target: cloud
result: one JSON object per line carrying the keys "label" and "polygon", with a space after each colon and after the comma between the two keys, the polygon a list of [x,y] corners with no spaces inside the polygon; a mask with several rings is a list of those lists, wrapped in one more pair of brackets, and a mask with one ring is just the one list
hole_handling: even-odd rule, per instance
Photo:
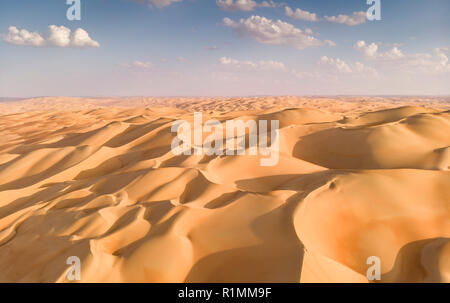
{"label": "cloud", "polygon": [[231,66],[237,68],[243,68],[256,70],[277,71],[287,71],[287,69],[284,63],[277,61],[270,60],[266,61],[260,61],[256,62],[250,61],[241,61],[234,59],[226,57],[222,57],[218,60],[220,64],[226,66]]}
{"label": "cloud", "polygon": [[396,69],[397,71],[410,73],[431,72],[446,72],[450,71],[450,66],[447,54],[449,49],[447,48],[435,48],[433,53],[425,53],[405,54],[397,45],[392,47],[391,49],[384,52],[379,52],[379,45],[375,43],[369,44],[362,40],[359,40],[353,47],[360,52],[365,58],[372,61],[376,61],[379,65],[389,69]]}
{"label": "cloud", "polygon": [[37,47],[42,46],[45,44],[45,40],[39,33],[35,32],[30,32],[27,30],[23,29],[19,30],[18,28],[14,26],[10,26],[8,29],[8,34],[2,39],[6,42],[10,44],[16,45],[27,46],[33,46]]}
{"label": "cloud", "polygon": [[304,70],[299,70],[294,67],[286,66],[283,62],[272,60],[260,61],[240,60],[228,57],[220,57],[219,62],[220,66],[224,67],[224,71],[228,71],[227,76],[232,77],[236,81],[243,79],[248,76],[256,77],[260,79],[268,79],[286,81],[296,80],[294,79],[321,81],[327,81],[343,79],[375,78],[379,77],[378,72],[374,69],[360,62],[348,63],[338,58],[333,58],[324,56],[318,61],[319,68],[310,71]]}
{"label": "cloud", "polygon": [[[353,12],[351,16],[340,14],[337,16],[324,16],[324,20],[331,22],[348,25],[352,26],[360,24],[365,23],[367,19],[367,13],[362,11],[358,12]],[[314,13],[303,10],[299,8],[294,10],[287,6],[286,5],[285,10],[285,15],[294,19],[307,21],[314,22],[321,21],[321,19]]]}
{"label": "cloud", "polygon": [[351,26],[358,25],[366,22],[367,18],[367,13],[363,11],[359,11],[361,12],[354,12],[351,16],[339,14],[336,18],[336,16],[324,16],[327,21],[341,24],[345,24]]}
{"label": "cloud", "polygon": [[399,46],[395,46],[390,50],[388,51],[383,53],[379,53],[378,50],[379,46],[375,43],[368,44],[364,41],[363,40],[359,40],[354,46],[354,48],[362,53],[365,57],[374,59],[372,58],[384,59],[389,60],[387,59],[393,60],[405,58],[405,56],[402,51],[397,47]]}
{"label": "cloud", "polygon": [[173,3],[182,2],[182,0],[132,0],[140,4],[144,4],[147,2],[150,7],[154,7],[161,8],[172,5]]}
{"label": "cloud", "polygon": [[[352,26],[360,24],[365,23],[367,19],[367,13],[363,11],[358,12],[353,12],[351,16],[340,14],[337,16],[324,16],[324,20],[331,22],[348,25]],[[285,10],[285,15],[294,19],[307,21],[314,22],[321,21],[321,19],[314,13],[303,10],[299,8],[294,10],[287,6],[286,5]]]}
{"label": "cloud", "polygon": [[404,58],[405,56],[401,50],[397,47],[393,47],[391,50],[383,54],[380,54],[381,57],[383,57],[391,59],[395,59]]}
{"label": "cloud", "polygon": [[[232,80],[237,82],[249,75],[259,78],[270,79],[270,81],[295,81],[299,79],[306,80],[317,79],[315,80],[326,79],[329,75],[329,73],[323,74],[316,70],[314,71],[309,71],[299,70],[286,66],[283,62],[272,60],[254,61],[246,60],[248,61],[239,60],[227,57],[221,57],[219,60],[220,65],[228,69],[228,73],[225,74],[228,80]],[[277,76],[273,76],[275,72]]]}
{"label": "cloud", "polygon": [[328,40],[324,40],[324,43],[329,46],[332,47],[336,46],[336,43],[334,41]]}
{"label": "cloud", "polygon": [[354,45],[354,48],[361,52],[362,53],[367,57],[375,57],[377,54],[378,49],[378,45],[374,43],[372,43],[369,45],[365,43],[367,42],[360,40]]}
{"label": "cloud", "polygon": [[353,71],[352,70],[349,65],[342,60],[338,58],[334,59],[335,58],[330,58],[326,56],[322,56],[320,60],[320,63],[328,65],[333,67],[338,71],[342,73],[350,73]]}
{"label": "cloud", "polygon": [[326,77],[327,76],[323,75],[317,71],[310,71],[312,72],[306,71],[301,71],[294,69],[291,70],[291,75],[298,79],[305,80],[307,79],[312,80],[310,79],[321,80],[326,79]]}
{"label": "cloud", "polygon": [[47,40],[51,45],[58,47],[74,47],[79,48],[100,47],[99,43],[91,39],[88,33],[84,29],[80,28],[76,29],[71,35],[71,30],[63,26],[49,25],[49,36]]}
{"label": "cloud", "polygon": [[249,36],[259,42],[265,44],[289,46],[299,49],[310,47],[320,46],[322,43],[319,39],[315,38],[310,31],[304,31],[295,27],[291,24],[284,22],[280,20],[276,21],[259,16],[252,16],[247,19],[240,19],[239,23],[228,18],[224,18],[223,21],[226,26],[232,28],[237,33],[243,36]]}
{"label": "cloud", "polygon": [[66,47],[70,45],[71,41],[70,34],[71,34],[71,30],[63,26],[50,25],[49,28],[49,33],[48,42],[53,45],[59,47]]}
{"label": "cloud", "polygon": [[276,7],[282,5],[272,1],[267,1],[257,2],[253,0],[216,0],[216,4],[223,10],[230,11],[252,11],[256,8],[261,7]]}
{"label": "cloud", "polygon": [[152,5],[157,6],[155,7],[160,8],[172,5],[174,3],[180,2],[183,0],[149,0],[149,3]]}
{"label": "cloud", "polygon": [[101,45],[96,41],[92,40],[89,35],[88,32],[81,28],[77,28],[73,33],[70,45],[72,46],[82,48],[93,47],[97,48]]}
{"label": "cloud", "polygon": [[352,65],[352,69],[353,73],[363,74],[369,76],[376,77],[380,76],[379,75],[376,69],[367,66],[359,62],[357,62]]}
{"label": "cloud", "polygon": [[331,67],[332,70],[338,73],[345,74],[354,74],[371,76],[375,77],[379,75],[376,70],[363,64],[359,62],[355,62],[354,64],[349,64],[342,60],[338,58],[331,58],[326,56],[322,56],[319,62],[320,65]]}
{"label": "cloud", "polygon": [[294,11],[288,6],[285,7],[285,12],[286,16],[293,18],[293,19],[302,20],[314,22],[318,21],[317,15],[315,13],[311,13],[307,11],[302,10],[299,8],[298,8]]}
{"label": "cloud", "polygon": [[152,62],[146,61],[142,61],[136,60],[132,62],[124,64],[123,66],[129,68],[133,68],[148,69],[152,67],[153,66]]}
{"label": "cloud", "polygon": [[449,66],[449,59],[446,53],[450,52],[449,51],[449,48],[436,48],[434,51],[437,56],[439,59],[439,64],[444,67],[447,66]]}
{"label": "cloud", "polygon": [[65,48],[71,47],[76,48],[88,48],[92,47],[96,48],[100,46],[98,42],[91,39],[87,31],[81,28],[76,29],[72,34],[71,30],[63,26],[50,25],[48,28],[48,36],[46,39],[40,34],[36,32],[30,32],[24,29],[20,30],[13,26],[9,26],[8,33],[3,40],[8,43],[16,45],[27,46],[42,47],[47,46]]}

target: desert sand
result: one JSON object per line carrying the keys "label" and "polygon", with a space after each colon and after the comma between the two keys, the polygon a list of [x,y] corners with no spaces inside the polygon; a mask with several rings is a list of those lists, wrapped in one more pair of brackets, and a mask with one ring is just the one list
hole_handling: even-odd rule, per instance
{"label": "desert sand", "polygon": [[[67,282],[67,257],[76,255],[81,261],[81,282],[367,282],[367,257],[378,256],[381,261],[381,282],[450,282],[450,97],[335,97],[155,98],[61,98],[38,98],[0,103],[0,282]],[[280,121],[280,158],[276,167],[259,166],[259,156],[242,155],[224,156],[174,155],[171,150],[171,124],[178,119],[192,119],[193,111],[201,111],[206,119],[263,119]]]}

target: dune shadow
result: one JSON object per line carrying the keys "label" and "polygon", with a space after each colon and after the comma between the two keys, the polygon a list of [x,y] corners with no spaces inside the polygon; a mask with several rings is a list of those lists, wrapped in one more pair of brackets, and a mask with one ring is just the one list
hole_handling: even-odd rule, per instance
{"label": "dune shadow", "polygon": [[324,167],[331,169],[376,169],[381,166],[374,160],[372,147],[368,143],[368,139],[371,133],[371,129],[350,129],[334,128],[320,131],[302,137],[295,145],[293,149],[293,156],[299,159]]}
{"label": "dune shadow", "polygon": [[292,201],[284,204],[257,218],[250,223],[250,227],[255,236],[259,238],[261,244],[244,247],[239,247],[213,253],[202,258],[195,263],[186,277],[184,282],[193,283],[199,283],[203,282],[216,283],[295,283],[300,281],[304,254],[304,247],[297,235],[294,227],[292,215],[298,204]]}
{"label": "dune shadow", "polygon": [[[213,253],[202,258],[195,263],[186,277],[185,282],[219,282],[236,283],[245,282],[266,283],[299,282],[301,278],[302,267],[304,255],[304,246],[296,232],[294,224],[294,215],[297,208],[310,192],[328,183],[337,176],[350,173],[346,171],[335,170],[337,171],[325,171],[309,174],[296,174],[271,176],[237,181],[238,187],[250,190],[257,184],[276,184],[276,190],[287,190],[297,192],[286,198],[285,202],[271,211],[256,218],[249,224],[254,235],[258,237],[261,242],[260,244],[246,247],[240,247]],[[267,187],[266,192],[275,189]],[[236,202],[232,198],[229,203]]]}
{"label": "dune shadow", "polygon": [[392,268],[389,272],[382,274],[381,278],[381,282],[396,283],[421,283],[426,282],[439,283],[443,282],[442,277],[440,272],[438,256],[439,248],[450,242],[450,238],[438,237],[411,242],[403,246],[398,253],[394,264]]}

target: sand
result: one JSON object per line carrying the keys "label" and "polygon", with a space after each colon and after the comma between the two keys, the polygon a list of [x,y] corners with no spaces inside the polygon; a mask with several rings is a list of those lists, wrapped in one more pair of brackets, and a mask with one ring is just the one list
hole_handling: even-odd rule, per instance
{"label": "sand", "polygon": [[[443,97],[346,97],[148,98],[113,98],[91,99],[62,98],[38,98],[0,103],[0,240],[0,282],[67,282],[67,257],[76,256],[81,259],[81,282],[368,282],[366,259],[372,255],[381,259],[381,282],[450,282],[450,99]],[[172,123],[178,119],[192,120],[193,111],[202,111],[205,119],[227,120],[231,119],[280,120],[280,157],[276,167],[260,166],[260,156],[242,155],[236,156],[174,155],[171,150]]]}

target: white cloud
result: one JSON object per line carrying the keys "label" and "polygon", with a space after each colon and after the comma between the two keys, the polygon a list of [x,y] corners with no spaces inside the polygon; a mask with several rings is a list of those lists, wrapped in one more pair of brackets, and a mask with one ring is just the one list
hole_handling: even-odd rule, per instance
{"label": "white cloud", "polygon": [[359,40],[354,46],[355,49],[359,51],[366,57],[371,58],[388,59],[393,60],[405,58],[405,56],[402,51],[397,47],[399,46],[394,46],[391,50],[387,51],[388,52],[380,53],[378,52],[379,46],[375,43],[368,44],[364,41],[363,40]]}
{"label": "white cloud", "polygon": [[[180,2],[183,0],[148,0],[148,2],[150,6],[154,6],[158,8],[161,8],[172,5],[174,3]],[[141,3],[144,1],[137,1]]]}
{"label": "white cloud", "polygon": [[433,51],[435,51],[435,53],[439,59],[439,65],[443,67],[449,66],[449,59],[446,53],[450,52],[449,51],[449,48],[437,48]]}
{"label": "white cloud", "polygon": [[329,46],[332,47],[336,46],[336,43],[334,41],[328,40],[324,40],[324,43]]}
{"label": "white cloud", "polygon": [[88,33],[88,32],[81,28],[77,28],[74,32],[72,36],[71,43],[72,46],[81,48],[94,47],[98,47],[100,46],[98,42],[91,39]]}
{"label": "white cloud", "polygon": [[253,0],[216,0],[216,4],[223,10],[230,11],[253,11],[255,8],[260,7],[276,7],[282,5],[272,1],[273,0],[267,1],[257,2]]}
{"label": "white cloud", "polygon": [[279,45],[290,46],[299,49],[303,49],[309,47],[313,47],[321,45],[321,41],[310,34],[311,31],[307,32],[295,27],[291,24],[284,22],[280,20],[276,21],[259,16],[252,16],[247,19],[240,19],[239,23],[228,18],[224,18],[224,24],[232,29],[239,34],[244,36],[246,35],[251,37],[257,41],[264,44]]}
{"label": "white cloud", "polygon": [[367,57],[375,57],[377,54],[378,49],[378,45],[374,43],[372,43],[369,45],[365,43],[367,42],[360,40],[354,45],[355,49],[356,49],[361,52]]}
{"label": "white cloud", "polygon": [[405,54],[398,46],[393,46],[390,50],[383,52],[379,52],[379,45],[375,43],[369,44],[362,40],[359,40],[353,47],[360,52],[365,58],[376,62],[386,68],[408,73],[423,72],[445,72],[450,71],[450,66],[447,54],[448,52],[448,48],[436,48],[432,54],[428,53]]}
{"label": "white cloud", "polygon": [[[435,73],[450,72],[450,66],[448,56],[448,48],[435,48],[433,53],[421,53],[406,55],[402,59],[395,62],[397,66],[405,66],[410,68],[410,72],[418,71],[416,73],[424,73],[422,72]],[[394,64],[391,61],[390,64]]]}
{"label": "white cloud", "polygon": [[324,16],[327,21],[336,23],[349,25],[352,26],[361,24],[366,22],[367,18],[367,13],[363,11],[359,11],[361,12],[354,12],[351,16],[339,14],[336,18],[336,16]]}
{"label": "white cloud", "polygon": [[42,46],[45,44],[45,40],[39,33],[35,32],[30,32],[27,30],[23,29],[19,30],[18,28],[14,26],[10,26],[8,29],[8,34],[2,39],[6,42],[10,44],[26,46],[33,46],[37,47]]}
{"label": "white cloud", "polygon": [[69,47],[80,48],[99,47],[101,45],[96,41],[92,40],[87,32],[81,28],[76,29],[72,34],[71,30],[63,26],[50,25],[48,28],[48,36],[46,39],[40,34],[36,32],[30,32],[24,29],[19,30],[14,26],[10,26],[8,33],[3,40],[8,43],[16,45],[41,47],[46,46],[60,47],[63,48]]}
{"label": "white cloud", "polygon": [[50,25],[48,28],[49,30],[49,36],[47,40],[49,43],[57,47],[67,47],[70,45],[71,41],[70,34],[71,34],[71,30],[63,26]]}
{"label": "white cloud", "polygon": [[302,83],[315,83],[319,83],[328,85],[332,81],[354,81],[365,78],[374,78],[378,76],[377,72],[373,69],[364,65],[359,62],[352,64],[348,64],[340,59],[329,58],[325,56],[318,62],[321,67],[310,70],[306,70],[291,66],[279,61],[272,60],[260,61],[240,60],[228,57],[221,57],[218,62],[222,68],[219,72],[216,72],[216,76],[220,76],[221,80],[230,81],[241,84],[250,79],[255,83],[259,83],[259,88],[261,88],[261,82],[270,85],[277,82],[279,86],[287,83],[291,83],[296,87],[301,84],[297,80],[307,81]]}
{"label": "white cloud", "polygon": [[149,69],[150,68],[153,66],[152,62],[147,61],[143,61],[135,60],[135,61],[123,65],[124,67],[131,68]]}
{"label": "white cloud", "polygon": [[293,19],[302,20],[314,22],[318,21],[317,14],[302,10],[299,8],[298,8],[294,11],[288,6],[285,7],[285,12],[286,16],[293,18]]}
{"label": "white cloud", "polygon": [[206,49],[211,51],[215,51],[219,49],[216,45],[214,45],[206,47]]}
{"label": "white cloud", "polygon": [[[337,16],[326,16],[323,18],[327,21],[336,23],[349,25],[352,26],[360,24],[365,23],[367,19],[367,13],[363,11],[358,12],[353,12],[351,16],[340,14]],[[305,10],[298,8],[294,10],[287,6],[286,5],[285,10],[286,16],[299,20],[303,20],[312,22],[316,22],[321,20],[316,13],[309,12]]]}
{"label": "white cloud", "polygon": [[324,56],[320,58],[320,63],[328,65],[334,67],[338,72],[345,73],[350,73],[353,71],[352,70],[349,65],[342,60],[338,58],[334,59],[335,58],[330,58],[326,56]]}
{"label": "white cloud", "polygon": [[250,0],[217,0],[216,2],[219,7],[224,10],[233,11],[239,11],[237,10],[244,11],[252,11],[257,5],[256,1]]}
{"label": "white cloud", "polygon": [[382,57],[384,57],[390,59],[400,59],[405,57],[405,56],[401,50],[397,47],[395,46],[389,51],[382,54],[378,54]]}
{"label": "white cloud", "polygon": [[272,60],[264,61],[259,61],[255,62],[251,61],[242,61],[226,57],[221,57],[219,60],[220,64],[226,66],[231,66],[237,68],[244,68],[257,70],[278,71],[287,71],[287,69],[284,63],[277,61]]}
{"label": "white cloud", "polygon": [[379,75],[376,69],[373,68],[365,65],[359,62],[357,62],[352,65],[352,69],[353,73],[363,74],[368,76],[377,77]]}
{"label": "white cloud", "polygon": [[317,71],[307,72],[309,71],[301,71],[293,69],[291,71],[292,76],[293,76],[298,79],[304,80],[309,79],[314,79],[318,80],[321,79],[325,79],[324,75],[323,75]]}
{"label": "white cloud", "polygon": [[355,62],[354,64],[349,64],[342,60],[338,58],[331,58],[326,56],[322,56],[319,62],[322,65],[330,67],[334,71],[343,74],[355,74],[376,77],[378,74],[376,70],[363,64],[359,62]]}
{"label": "white cloud", "polygon": [[238,82],[250,75],[259,79],[264,79],[272,81],[295,81],[299,79],[306,80],[311,80],[313,79],[318,80],[329,79],[330,73],[328,72],[323,73],[318,70],[310,71],[300,70],[286,66],[283,62],[272,60],[261,61],[239,60],[228,57],[222,57],[219,59],[219,63],[227,72],[226,74],[222,73],[221,75],[226,75],[228,79]]}

